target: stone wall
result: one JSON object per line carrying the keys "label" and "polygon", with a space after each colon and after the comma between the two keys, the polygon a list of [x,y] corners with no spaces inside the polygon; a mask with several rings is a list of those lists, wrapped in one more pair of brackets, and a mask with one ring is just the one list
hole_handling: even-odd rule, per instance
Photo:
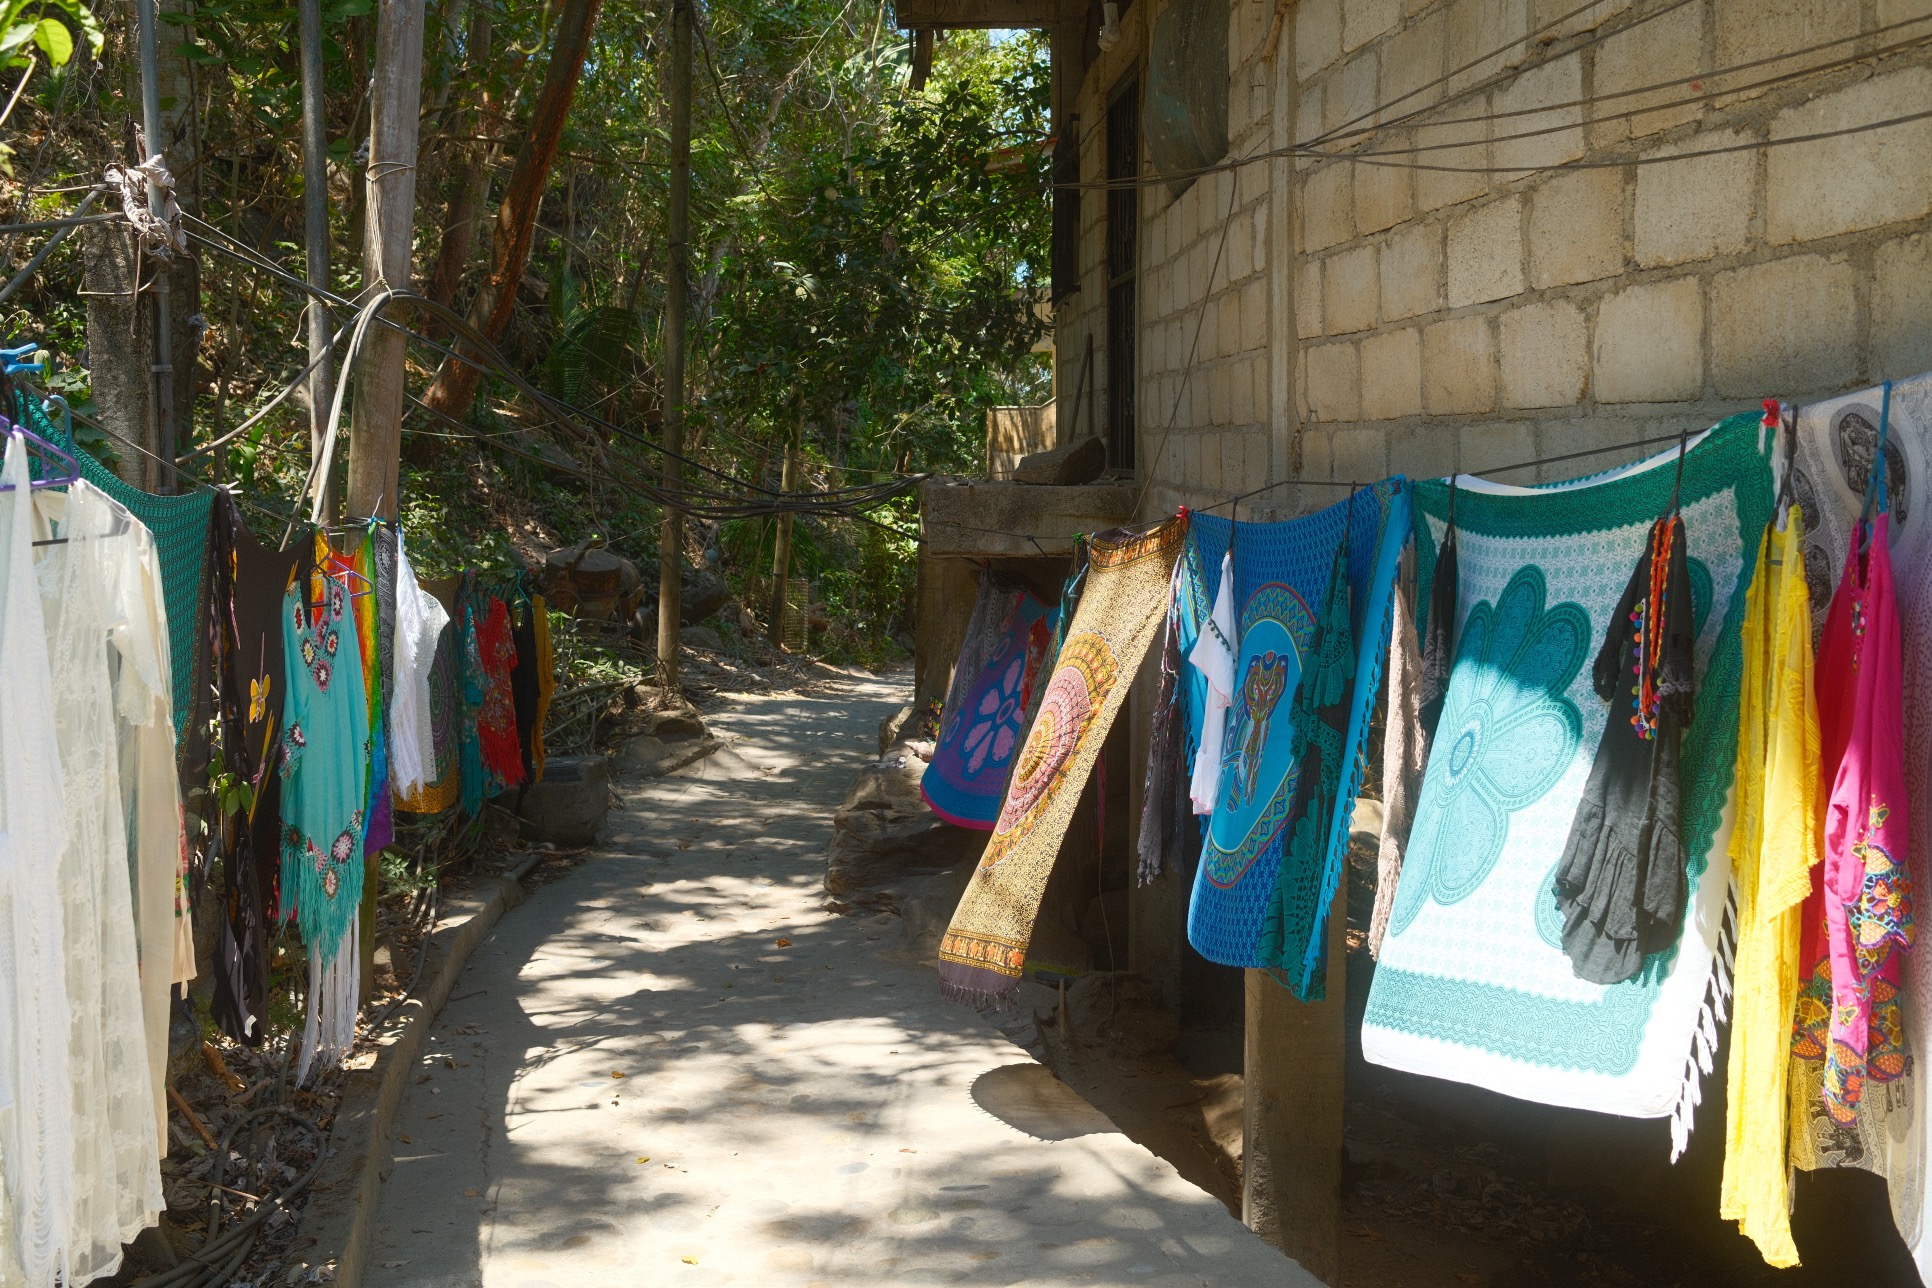
{"label": "stone wall", "polygon": [[[1697,427],[1770,396],[1799,401],[1932,367],[1932,119],[1821,141],[1754,147],[1932,107],[1932,48],[1884,49],[1932,33],[1932,10],[1932,0],[1604,0],[1553,31],[1541,30],[1574,0],[1302,0],[1286,5],[1274,57],[1267,57],[1277,0],[1230,0],[1230,157],[1253,156],[1348,127],[1358,132],[1322,147],[1384,153],[1380,165],[1340,159],[1271,160],[1199,179],[1178,197],[1158,185],[1141,193],[1138,426],[1143,518],[1298,478],[1343,481],[1485,469]],[[1081,287],[1056,316],[1060,390],[1071,395],[1093,343],[1094,422],[1105,430],[1105,193],[1090,188],[1082,198]],[[1084,181],[1103,179],[1106,95],[1139,65],[1159,0],[1141,0],[1129,9],[1121,42],[1090,65],[1078,101]],[[1331,490],[1281,488],[1242,505],[1241,518],[1280,517],[1328,502]],[[1637,449],[1509,474],[1521,482],[1587,472],[1639,453]],[[1719,77],[1712,70],[1829,42],[1832,47]]]}

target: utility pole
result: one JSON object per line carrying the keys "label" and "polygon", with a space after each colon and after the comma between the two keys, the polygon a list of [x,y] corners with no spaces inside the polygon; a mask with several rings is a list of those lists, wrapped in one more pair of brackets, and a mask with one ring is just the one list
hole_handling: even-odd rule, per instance
{"label": "utility pole", "polygon": [[[686,312],[689,268],[688,257],[692,59],[692,15],[689,0],[672,0],[672,26],[670,102],[671,122],[668,221],[668,263],[664,326],[663,484],[667,494],[675,496],[682,486],[683,417],[686,388]],[[679,636],[681,618],[682,515],[673,505],[666,503],[661,538],[657,652],[659,685],[669,691],[679,686]]]}
{"label": "utility pole", "polygon": [[[163,493],[174,492],[176,448],[174,406],[174,379],[170,325],[170,282],[165,268],[154,273],[151,291],[155,307],[152,376],[156,414],[155,453],[165,465],[156,472],[156,491]],[[157,17],[155,0],[137,0],[138,39],[141,76],[144,162],[164,155],[166,147],[159,95]],[[166,195],[152,182],[147,187],[150,213],[157,219],[164,217]]]}
{"label": "utility pole", "polygon": [[[425,13],[424,0],[379,0],[371,104],[372,111],[366,184],[368,207],[363,269],[365,300],[384,287],[402,289],[410,286]],[[352,517],[394,518],[398,512],[397,498],[406,337],[386,327],[371,327],[356,374],[348,466],[348,508]]]}
{"label": "utility pole", "polygon": [[[773,592],[768,631],[771,643],[782,646],[787,602],[793,515],[787,511],[777,516],[777,527],[773,563]],[[798,448],[795,443],[788,443],[782,469],[781,493],[788,495],[797,489]]]}
{"label": "utility pole", "polygon": [[[327,141],[324,95],[323,46],[320,0],[300,0],[300,25],[305,202],[306,273],[309,285],[325,291],[330,287],[327,199]],[[327,419],[335,385],[331,345],[332,316],[324,300],[312,296],[308,304],[309,357],[314,368],[309,381],[312,461],[323,454]],[[321,512],[332,517],[335,512],[332,476],[314,482]]]}

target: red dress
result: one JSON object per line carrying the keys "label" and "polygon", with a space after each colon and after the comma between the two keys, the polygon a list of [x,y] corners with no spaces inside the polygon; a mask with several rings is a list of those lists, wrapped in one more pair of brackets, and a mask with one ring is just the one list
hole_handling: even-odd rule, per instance
{"label": "red dress", "polygon": [[493,596],[475,632],[484,675],[484,698],[478,721],[482,764],[490,780],[487,795],[509,788],[526,782],[511,687],[511,672],[518,658],[506,603]]}

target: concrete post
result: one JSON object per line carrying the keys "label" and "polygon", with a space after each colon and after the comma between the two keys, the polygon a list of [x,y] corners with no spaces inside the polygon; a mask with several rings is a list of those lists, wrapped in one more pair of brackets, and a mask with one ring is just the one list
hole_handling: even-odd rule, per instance
{"label": "concrete post", "polygon": [[1262,970],[1246,971],[1243,1222],[1326,1284],[1339,1284],[1339,1232],[1345,1096],[1346,889],[1337,891],[1329,921],[1327,996],[1322,1003],[1304,1004]]}

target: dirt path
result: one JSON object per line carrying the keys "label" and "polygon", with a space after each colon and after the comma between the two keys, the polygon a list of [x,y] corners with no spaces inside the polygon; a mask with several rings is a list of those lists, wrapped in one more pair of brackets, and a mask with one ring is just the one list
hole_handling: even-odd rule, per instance
{"label": "dirt path", "polygon": [[[590,1288],[597,1285],[1155,1284],[1313,1288],[1316,1281],[1248,1233],[1222,1206],[1079,1101],[974,1013],[940,999],[931,969],[897,960],[898,919],[827,913],[819,887],[831,812],[875,743],[878,720],[905,700],[906,681],[853,675],[790,694],[738,699],[711,718],[727,749],[671,779],[625,782],[601,852],[536,892],[478,951],[440,1019],[402,1113],[368,1281],[378,1287]],[[1057,1140],[1037,1139],[984,1111],[983,1102]]]}

